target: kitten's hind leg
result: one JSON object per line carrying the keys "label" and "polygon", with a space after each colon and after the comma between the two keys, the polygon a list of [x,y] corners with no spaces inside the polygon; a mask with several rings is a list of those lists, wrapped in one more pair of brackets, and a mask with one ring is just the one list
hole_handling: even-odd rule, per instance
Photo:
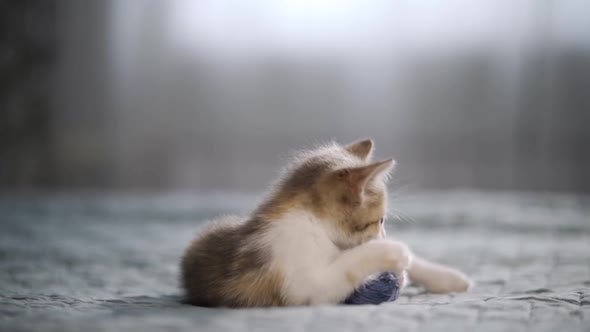
{"label": "kitten's hind leg", "polygon": [[429,291],[435,293],[440,293],[463,292],[469,291],[472,287],[473,283],[465,274],[453,268],[430,262],[420,257],[414,257],[414,258],[408,270],[408,273],[410,281],[424,287]]}

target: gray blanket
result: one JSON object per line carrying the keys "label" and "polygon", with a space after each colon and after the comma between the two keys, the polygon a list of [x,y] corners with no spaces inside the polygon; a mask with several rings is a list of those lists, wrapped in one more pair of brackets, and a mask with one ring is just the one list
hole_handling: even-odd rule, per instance
{"label": "gray blanket", "polygon": [[353,306],[333,305],[328,306],[237,310],[202,308],[182,304],[177,280],[179,256],[203,221],[217,214],[247,210],[255,204],[257,198],[247,195],[113,195],[0,196],[0,331],[52,330],[57,331],[141,330],[242,331],[252,329],[275,331],[324,331],[497,330],[590,331],[590,198],[564,195],[460,192],[420,193],[392,201],[392,217],[388,221],[388,234],[407,242],[421,255],[462,269],[476,280],[476,288],[469,294],[431,295],[416,287],[408,287],[397,302],[378,305]]}

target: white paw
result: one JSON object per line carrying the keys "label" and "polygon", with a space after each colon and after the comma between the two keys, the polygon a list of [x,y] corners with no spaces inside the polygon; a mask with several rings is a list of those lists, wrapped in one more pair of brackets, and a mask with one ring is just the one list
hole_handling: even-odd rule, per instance
{"label": "white paw", "polygon": [[376,240],[375,243],[377,245],[381,248],[381,256],[383,259],[385,267],[389,270],[394,272],[398,275],[402,275],[402,273],[406,271],[410,265],[412,261],[412,254],[408,247],[404,244],[400,242],[389,240],[381,239],[383,240]]}
{"label": "white paw", "polygon": [[466,292],[472,289],[474,284],[473,281],[462,273],[457,271],[459,273],[458,274],[455,279],[452,283],[450,288],[452,292]]}
{"label": "white paw", "polygon": [[445,273],[441,274],[437,283],[428,287],[430,292],[441,293],[462,292],[466,292],[470,290],[473,286],[473,281],[461,272],[453,269],[448,269]]}

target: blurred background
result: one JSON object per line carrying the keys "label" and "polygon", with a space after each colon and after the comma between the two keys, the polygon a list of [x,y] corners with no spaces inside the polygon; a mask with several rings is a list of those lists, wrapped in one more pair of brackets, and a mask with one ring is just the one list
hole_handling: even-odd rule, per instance
{"label": "blurred background", "polygon": [[590,192],[590,2],[585,0],[393,1],[367,0],[201,0],[49,1],[0,1],[0,190],[121,190],[260,191],[275,177],[291,151],[331,139],[344,142],[367,137],[375,139],[379,157],[392,156],[398,160],[397,184],[422,189],[463,189]]}

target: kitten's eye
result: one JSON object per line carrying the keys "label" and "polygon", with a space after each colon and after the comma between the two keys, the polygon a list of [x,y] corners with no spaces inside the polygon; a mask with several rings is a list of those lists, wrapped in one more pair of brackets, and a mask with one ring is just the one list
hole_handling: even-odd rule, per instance
{"label": "kitten's eye", "polygon": [[379,221],[380,224],[383,224],[384,222],[384,218],[381,218]]}

